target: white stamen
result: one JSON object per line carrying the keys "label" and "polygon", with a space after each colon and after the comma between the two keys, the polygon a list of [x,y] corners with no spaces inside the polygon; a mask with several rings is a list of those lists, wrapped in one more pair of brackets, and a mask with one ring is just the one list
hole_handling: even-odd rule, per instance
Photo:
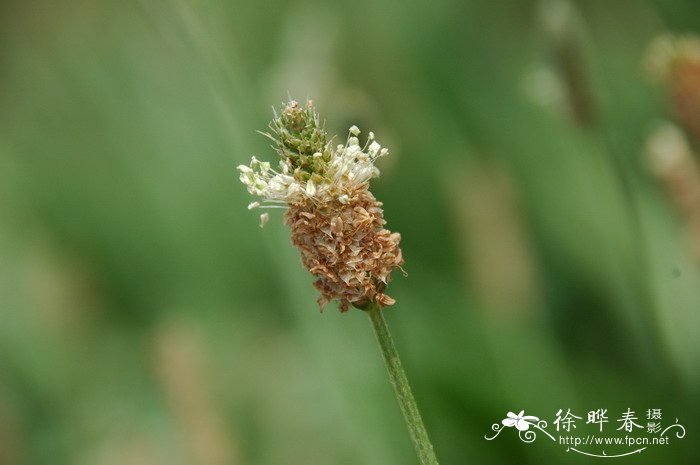
{"label": "white stamen", "polygon": [[367,142],[364,147],[359,145],[359,129],[354,126],[350,128],[350,135],[345,145],[341,144],[334,149],[329,147],[313,154],[314,163],[312,165],[314,178],[305,182],[297,179],[291,174],[296,169],[290,160],[280,160],[278,172],[271,168],[269,162],[263,162],[253,157],[249,166],[242,165],[238,166],[241,181],[247,188],[250,193],[261,197],[261,201],[251,203],[248,208],[267,208],[269,204],[277,203],[285,206],[291,202],[302,200],[302,196],[318,202],[327,202],[335,199],[344,204],[349,203],[349,196],[345,193],[379,175],[379,171],[373,164],[378,157],[387,155],[389,151],[378,143],[373,132],[369,132]]}

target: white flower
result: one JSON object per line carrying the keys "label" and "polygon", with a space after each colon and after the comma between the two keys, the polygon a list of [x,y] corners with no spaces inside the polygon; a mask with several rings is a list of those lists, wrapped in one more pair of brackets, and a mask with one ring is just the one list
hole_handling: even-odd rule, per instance
{"label": "white flower", "polygon": [[313,197],[316,193],[316,188],[314,183],[313,180],[309,180],[306,185],[306,193],[309,197]]}
{"label": "white flower", "polygon": [[269,215],[268,213],[264,213],[260,215],[260,226],[261,228],[265,226],[268,223],[269,219]]}
{"label": "white flower", "polygon": [[507,412],[507,418],[502,420],[502,424],[507,427],[511,427],[515,426],[519,431],[527,431],[531,423],[539,421],[539,418],[534,416],[524,416],[524,410],[521,410],[517,415],[512,412]]}
{"label": "white flower", "polygon": [[[356,126],[352,126],[349,131],[350,135],[344,145],[340,144],[334,150],[329,146],[325,147],[330,153],[330,160],[324,160],[322,152],[314,152],[313,157],[316,161],[312,180],[302,181],[292,175],[297,169],[290,160],[281,160],[279,164],[279,172],[271,168],[270,162],[262,162],[253,157],[249,166],[243,165],[238,166],[241,182],[246,185],[250,193],[261,197],[261,201],[251,203],[248,208],[285,208],[290,203],[299,202],[307,198],[320,202],[327,202],[337,198],[342,203],[347,203],[349,199],[346,193],[380,174],[374,164],[377,158],[388,154],[388,150],[375,141],[373,132],[364,147],[360,146],[357,136],[360,132]],[[268,220],[260,220],[264,223]]]}

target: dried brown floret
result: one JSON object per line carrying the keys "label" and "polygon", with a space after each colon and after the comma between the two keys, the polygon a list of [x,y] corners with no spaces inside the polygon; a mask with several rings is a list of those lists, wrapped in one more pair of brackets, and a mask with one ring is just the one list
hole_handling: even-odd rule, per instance
{"label": "dried brown floret", "polygon": [[679,119],[686,128],[693,136],[697,142],[700,142],[700,60],[689,60],[680,63],[677,65],[672,77],[672,94],[674,109]]}
{"label": "dried brown floret", "polygon": [[382,292],[391,279],[391,271],[404,263],[399,245],[400,235],[384,228],[382,204],[368,191],[366,183],[347,193],[347,202],[335,200],[319,206],[311,200],[290,204],[285,216],[285,221],[292,231],[292,243],[300,250],[302,262],[307,269],[319,279],[313,284],[321,294],[317,302],[322,310],[330,300],[339,300],[341,313],[347,311],[351,304],[361,308],[373,300],[383,307],[395,304],[395,300]]}

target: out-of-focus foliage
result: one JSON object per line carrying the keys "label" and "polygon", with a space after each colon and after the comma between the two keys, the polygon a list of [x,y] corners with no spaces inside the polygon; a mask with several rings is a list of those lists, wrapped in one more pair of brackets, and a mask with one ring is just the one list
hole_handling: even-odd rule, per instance
{"label": "out-of-focus foliage", "polygon": [[[480,0],[439,2],[361,1],[332,4],[310,1],[6,1],[0,5],[0,464],[202,464],[408,464],[415,460],[366,318],[359,312],[318,314],[311,277],[302,269],[279,214],[261,231],[234,168],[254,154],[271,161],[275,155],[255,130],[264,128],[274,106],[289,97],[312,98],[332,131],[343,135],[351,124],[373,131],[392,151],[372,189],[384,205],[389,228],[401,232],[408,278],[397,276],[390,289],[399,302],[386,313],[442,463],[585,463],[587,459],[546,443],[524,444],[513,435],[488,443],[483,435],[510,410],[536,414],[551,422],[560,407],[580,413],[603,407],[613,416],[627,409],[663,408],[667,424],[677,416],[689,431],[697,431],[700,384],[700,274],[683,219],[664,181],[652,175],[645,146],[659,120],[672,119],[664,86],[651,84],[641,64],[649,41],[663,32],[700,32],[700,3],[689,0],[593,2]],[[635,463],[694,463],[700,459],[694,434],[635,457]]]}

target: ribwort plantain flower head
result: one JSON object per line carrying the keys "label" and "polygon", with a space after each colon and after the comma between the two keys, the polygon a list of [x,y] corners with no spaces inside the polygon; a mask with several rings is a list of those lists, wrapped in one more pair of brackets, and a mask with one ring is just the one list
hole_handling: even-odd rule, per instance
{"label": "ribwort plantain flower head", "polygon": [[700,61],[700,38],[692,34],[680,35],[663,34],[657,37],[651,42],[645,57],[645,64],[650,75],[656,80],[661,81],[672,79],[679,66],[683,66],[687,63],[697,62]]}
{"label": "ribwort plantain flower head", "polygon": [[649,48],[647,56],[647,63],[650,73],[658,80],[666,83],[670,89],[671,104],[678,120],[695,139],[696,143],[700,143],[700,37],[693,35],[684,35],[676,36],[664,35],[654,40]]}
{"label": "ribwort plantain flower head", "polygon": [[[278,169],[273,169],[269,162],[262,162],[253,157],[250,164],[238,166],[241,182],[247,186],[249,192],[261,199],[250,204],[248,208],[286,208],[285,222],[291,229],[292,243],[300,250],[302,263],[318,280],[313,284],[321,294],[317,302],[322,310],[331,299],[339,301],[341,313],[347,311],[351,305],[362,308],[375,301],[381,308],[396,302],[384,292],[393,271],[404,263],[399,245],[400,235],[386,230],[382,207],[369,190],[369,181],[380,175],[375,163],[378,158],[388,155],[388,149],[382,147],[370,132],[364,145],[359,144],[360,129],[353,125],[349,130],[346,142],[334,148],[310,100],[304,108],[295,101],[290,101],[274,117],[269,126],[271,133],[262,133],[274,142],[273,147],[279,155]],[[261,217],[261,227],[269,218],[265,212]]]}

